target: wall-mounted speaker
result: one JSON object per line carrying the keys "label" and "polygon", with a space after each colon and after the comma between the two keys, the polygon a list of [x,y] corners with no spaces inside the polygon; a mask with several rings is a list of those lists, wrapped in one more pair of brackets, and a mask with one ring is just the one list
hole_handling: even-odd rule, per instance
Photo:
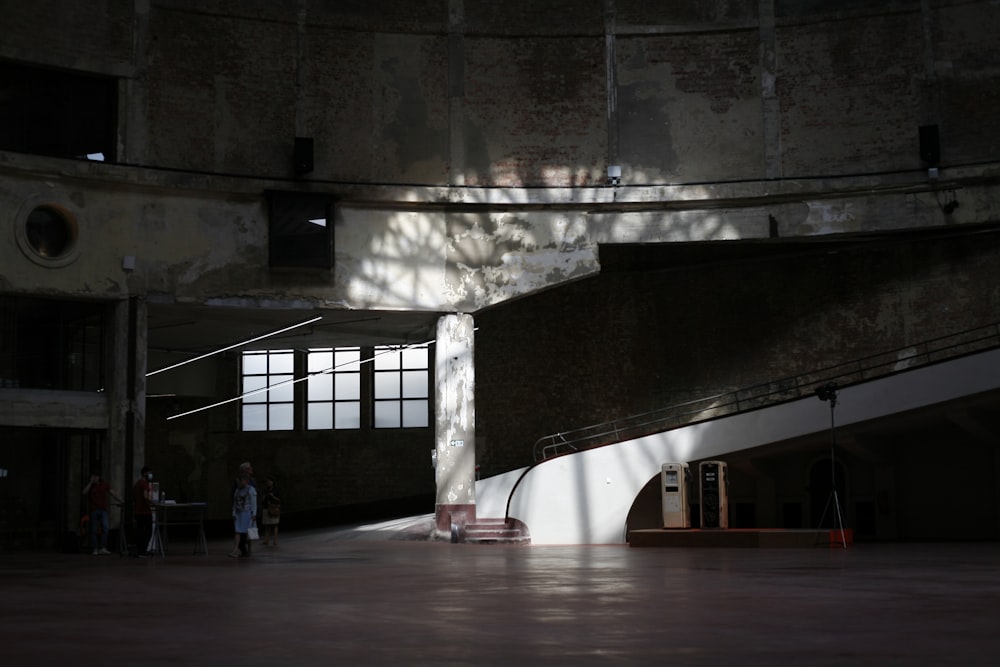
{"label": "wall-mounted speaker", "polygon": [[919,126],[919,147],[921,159],[926,162],[928,167],[938,167],[940,160],[940,150],[939,131],[937,125]]}
{"label": "wall-mounted speaker", "polygon": [[314,147],[313,138],[309,137],[295,137],[294,142],[294,170],[296,175],[303,175],[312,172],[314,167]]}

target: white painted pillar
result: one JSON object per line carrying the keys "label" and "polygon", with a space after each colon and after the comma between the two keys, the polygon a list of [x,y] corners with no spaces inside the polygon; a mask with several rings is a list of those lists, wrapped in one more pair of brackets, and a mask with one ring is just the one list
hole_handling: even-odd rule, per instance
{"label": "white painted pillar", "polygon": [[435,520],[438,532],[450,533],[454,527],[464,531],[464,525],[475,521],[475,474],[474,325],[472,315],[458,313],[441,317],[437,323],[435,363],[436,492]]}

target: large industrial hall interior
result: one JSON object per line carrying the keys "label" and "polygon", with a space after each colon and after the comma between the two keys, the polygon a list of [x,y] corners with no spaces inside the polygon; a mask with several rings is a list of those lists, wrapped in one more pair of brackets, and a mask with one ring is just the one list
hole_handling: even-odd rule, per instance
{"label": "large industrial hall interior", "polygon": [[[14,664],[73,659],[80,664],[211,664],[233,656],[248,664],[509,664],[634,664],[660,657],[681,664],[915,664],[982,664],[1000,645],[990,628],[1000,615],[1000,330],[1000,5],[994,0],[243,0],[0,0],[0,601],[0,634]],[[280,498],[280,540],[242,542],[238,502],[242,465],[263,522],[269,489]],[[246,622],[257,649],[243,645],[237,625]]]}

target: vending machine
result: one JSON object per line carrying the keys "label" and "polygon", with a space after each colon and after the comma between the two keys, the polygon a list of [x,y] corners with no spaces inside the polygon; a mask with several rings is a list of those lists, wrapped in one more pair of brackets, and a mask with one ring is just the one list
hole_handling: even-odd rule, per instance
{"label": "vending machine", "polygon": [[723,461],[703,461],[699,465],[701,528],[728,528],[728,506],[727,493],[728,489],[727,464]]}
{"label": "vending machine", "polygon": [[689,467],[687,463],[664,463],[661,467],[661,500],[663,524],[663,528],[690,528],[690,516],[688,498]]}

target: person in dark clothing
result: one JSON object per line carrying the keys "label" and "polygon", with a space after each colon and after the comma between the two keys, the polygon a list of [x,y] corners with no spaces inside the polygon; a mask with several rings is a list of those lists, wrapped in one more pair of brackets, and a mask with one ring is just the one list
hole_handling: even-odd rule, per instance
{"label": "person in dark clothing", "polygon": [[133,509],[136,537],[137,557],[144,557],[148,555],[148,546],[152,538],[152,513],[151,482],[154,473],[150,467],[144,466],[141,470],[140,476],[133,488]]}
{"label": "person in dark clothing", "polygon": [[261,497],[261,524],[262,528],[261,539],[264,545],[271,544],[276,547],[277,543],[278,526],[280,521],[281,501],[273,478],[269,477],[266,481]]}

